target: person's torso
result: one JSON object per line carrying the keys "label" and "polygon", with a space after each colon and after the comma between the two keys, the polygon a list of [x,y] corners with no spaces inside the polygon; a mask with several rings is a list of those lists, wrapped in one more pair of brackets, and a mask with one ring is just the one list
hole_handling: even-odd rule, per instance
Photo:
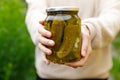
{"label": "person's torso", "polygon": [[[43,56],[38,48],[37,47],[36,54],[36,67],[38,75],[44,78],[64,78],[69,79],[86,78],[106,78],[108,75],[108,71],[111,67],[111,56],[109,51],[109,47],[108,47],[103,50],[102,49],[98,49],[92,52],[92,56],[91,54],[90,56],[84,67],[80,67],[76,69],[63,65],[60,65],[52,63],[49,65],[47,65],[44,63]],[[80,11],[79,9],[79,15],[81,19],[84,19],[94,17],[99,15],[97,14],[99,10],[98,11],[99,6],[98,4],[100,0],[46,0],[47,2],[48,7],[63,6],[75,6],[79,7]]]}

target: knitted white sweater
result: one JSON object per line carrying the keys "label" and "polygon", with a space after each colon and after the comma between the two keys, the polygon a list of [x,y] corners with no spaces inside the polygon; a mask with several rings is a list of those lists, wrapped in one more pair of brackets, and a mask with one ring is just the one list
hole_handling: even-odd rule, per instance
{"label": "knitted white sweater", "polygon": [[[57,78],[72,79],[91,78],[105,78],[109,76],[109,70],[111,69],[112,65],[112,59],[110,51],[110,45],[113,40],[119,31],[120,29],[120,0],[26,0],[26,1],[28,4],[28,11],[26,17],[26,22],[28,30],[31,36],[31,38],[36,46],[35,62],[36,68],[38,75],[42,77],[43,78]],[[40,51],[37,46],[37,40],[36,42],[38,32],[39,24],[38,22],[45,19],[46,15],[45,9],[48,7],[52,7],[50,6],[76,6],[80,8],[79,15],[82,20],[82,24],[88,26],[90,30],[92,37],[91,35],[92,41],[92,46],[93,50],[86,63],[83,67],[80,67],[75,69],[64,65],[60,65],[52,63],[50,65],[46,65],[43,61],[43,57]]]}

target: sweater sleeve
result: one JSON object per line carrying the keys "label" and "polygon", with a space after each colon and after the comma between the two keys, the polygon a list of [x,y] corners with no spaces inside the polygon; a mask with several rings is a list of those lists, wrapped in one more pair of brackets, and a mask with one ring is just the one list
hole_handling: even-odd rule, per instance
{"label": "sweater sleeve", "polygon": [[88,18],[83,20],[82,23],[84,25],[88,26],[89,29],[91,34],[92,43],[92,47],[93,49],[98,48],[103,48],[109,46],[107,45],[111,45],[110,44],[116,36],[120,30],[120,0],[101,0],[101,2],[99,3],[101,3],[98,8],[100,9],[98,9],[99,11],[99,15],[96,17]]}
{"label": "sweater sleeve", "polygon": [[37,39],[38,33],[38,29],[40,26],[39,21],[41,21],[45,20],[46,16],[46,14],[45,10],[47,6],[45,0],[26,0],[26,2],[28,6],[28,8],[25,20],[27,27],[28,30],[30,34],[32,40],[35,45],[37,45]]}

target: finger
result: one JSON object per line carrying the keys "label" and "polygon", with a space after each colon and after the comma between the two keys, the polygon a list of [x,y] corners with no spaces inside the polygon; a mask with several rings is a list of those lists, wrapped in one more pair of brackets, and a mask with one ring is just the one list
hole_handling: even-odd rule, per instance
{"label": "finger", "polygon": [[43,53],[44,53],[48,55],[51,55],[52,53],[52,51],[44,46],[40,43],[39,42],[38,47]]}
{"label": "finger", "polygon": [[39,33],[43,36],[47,37],[51,37],[51,35],[52,35],[50,31],[46,30],[45,28],[41,26],[38,30]]}
{"label": "finger", "polygon": [[88,57],[89,57],[92,50],[91,47],[91,46],[90,44],[87,50],[86,55],[86,56],[82,58],[78,64],[81,64],[78,66],[84,66],[88,59]]}
{"label": "finger", "polygon": [[92,52],[92,49],[91,42],[89,42],[89,47],[87,53],[89,56]]}
{"label": "finger", "polygon": [[67,63],[64,65],[70,66],[74,68],[75,67],[80,67],[84,66],[87,61],[88,58],[92,50],[91,45],[91,43],[90,43],[88,48],[86,56],[81,58],[80,61],[75,62]]}
{"label": "finger", "polygon": [[65,65],[73,67],[82,67],[83,66],[85,61],[85,57],[81,58],[81,60],[76,62],[66,63],[65,64]]}
{"label": "finger", "polygon": [[40,36],[39,41],[41,44],[48,46],[54,46],[55,44],[56,43],[52,40],[46,38],[42,36]]}
{"label": "finger", "polygon": [[42,25],[44,25],[44,21],[40,21],[38,22]]}
{"label": "finger", "polygon": [[82,43],[81,54],[84,58],[85,57],[87,53],[88,44],[89,42],[88,38],[84,36],[82,40]]}
{"label": "finger", "polygon": [[89,42],[90,42],[89,33],[86,33],[88,32],[84,29],[83,28],[82,35],[82,43],[81,54],[84,58],[86,56],[88,48]]}
{"label": "finger", "polygon": [[50,63],[50,61],[46,59],[44,59],[45,62],[48,66]]}
{"label": "finger", "polygon": [[92,51],[91,44],[89,40],[87,51],[86,54],[86,56],[82,57],[79,63],[78,62],[79,66],[84,66],[87,61],[89,56],[90,56],[90,54]]}
{"label": "finger", "polygon": [[50,63],[51,62],[47,59],[46,58],[45,56],[44,59],[43,59],[45,63],[45,64],[49,65]]}
{"label": "finger", "polygon": [[85,64],[87,60],[90,53],[87,53],[85,57],[82,57],[80,61],[68,63],[65,63],[65,65],[75,68],[74,67],[76,68],[77,67],[83,67]]}
{"label": "finger", "polygon": [[43,56],[43,60],[45,63],[45,64],[49,65],[50,63],[50,61],[46,59],[46,55],[42,52],[41,53]]}

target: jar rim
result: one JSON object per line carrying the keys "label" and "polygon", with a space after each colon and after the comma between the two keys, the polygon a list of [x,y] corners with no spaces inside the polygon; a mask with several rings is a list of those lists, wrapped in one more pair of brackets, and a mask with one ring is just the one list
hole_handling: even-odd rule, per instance
{"label": "jar rim", "polygon": [[46,12],[51,12],[54,11],[52,12],[63,11],[79,11],[79,8],[75,6],[60,6],[58,7],[48,7],[46,10]]}

